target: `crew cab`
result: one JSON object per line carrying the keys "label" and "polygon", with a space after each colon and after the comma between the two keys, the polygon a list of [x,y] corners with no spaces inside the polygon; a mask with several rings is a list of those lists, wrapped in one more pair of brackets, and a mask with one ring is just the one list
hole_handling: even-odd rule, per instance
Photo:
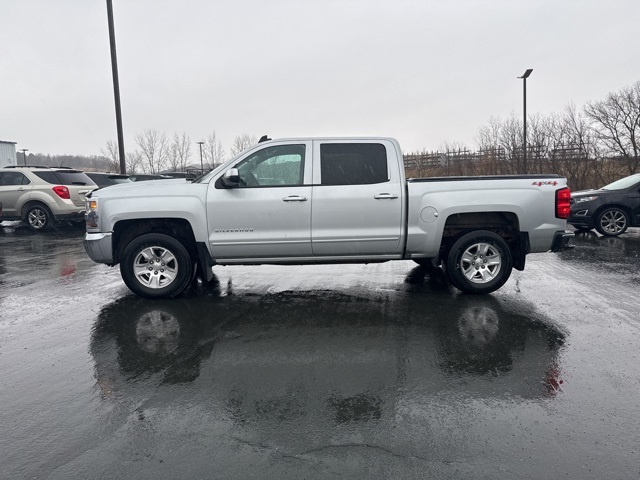
{"label": "crew cab", "polygon": [[213,265],[345,263],[365,263],[412,259],[430,271],[442,267],[450,283],[465,293],[487,293],[497,290],[507,281],[513,268],[524,270],[526,254],[561,250],[574,235],[565,230],[570,207],[570,192],[563,177],[551,175],[421,178],[406,180],[400,146],[393,138],[313,138],[265,140],[191,183],[181,180],[118,185],[93,191],[87,196],[85,250],[94,261],[119,266],[124,283],[136,294],[150,298],[174,297],[182,292],[197,274],[205,281],[213,279]]}

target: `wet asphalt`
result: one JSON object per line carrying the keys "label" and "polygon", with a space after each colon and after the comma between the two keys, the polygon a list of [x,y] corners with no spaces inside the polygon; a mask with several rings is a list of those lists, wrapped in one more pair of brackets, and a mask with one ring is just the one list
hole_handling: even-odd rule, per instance
{"label": "wet asphalt", "polygon": [[15,223],[0,229],[0,478],[88,479],[93,478],[240,478],[300,479],[305,478],[515,478],[626,479],[640,476],[640,228],[614,239],[579,233],[570,252],[529,255],[525,272],[516,272],[501,290],[488,296],[463,295],[409,261],[367,265],[215,267],[216,280],[209,285],[194,285],[184,296],[165,302],[137,298],[122,284],[118,269],[95,264],[84,254],[81,230],[69,226],[36,236]]}

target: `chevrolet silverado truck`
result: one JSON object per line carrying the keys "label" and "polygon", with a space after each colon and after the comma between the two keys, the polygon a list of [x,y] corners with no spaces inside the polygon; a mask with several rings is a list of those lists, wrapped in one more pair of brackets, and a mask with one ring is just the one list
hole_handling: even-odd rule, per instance
{"label": "chevrolet silverado truck", "polygon": [[204,283],[213,280],[213,265],[356,263],[413,260],[429,271],[442,270],[451,284],[463,292],[481,294],[496,291],[508,280],[513,268],[524,270],[526,254],[561,250],[574,235],[565,230],[570,208],[570,192],[565,179],[556,175],[531,175],[405,179],[403,157],[398,142],[391,138],[306,138],[265,140],[191,183],[183,180],[121,184],[93,191],[87,196],[85,250],[92,260],[112,266],[119,264],[123,280],[134,293],[147,298],[164,298],[178,296],[198,275]]}

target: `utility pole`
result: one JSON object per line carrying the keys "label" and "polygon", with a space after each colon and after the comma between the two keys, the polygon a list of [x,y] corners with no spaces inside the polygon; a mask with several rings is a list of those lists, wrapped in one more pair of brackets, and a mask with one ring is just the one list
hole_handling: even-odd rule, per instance
{"label": "utility pole", "polygon": [[27,164],[27,161],[26,152],[30,150],[27,149],[23,149],[19,150],[22,151],[24,159],[24,166],[28,165]]}
{"label": "utility pole", "polygon": [[202,141],[200,141],[196,143],[198,143],[200,148],[200,152],[201,168],[201,174],[204,174],[203,161],[202,145],[205,143]]}
{"label": "utility pole", "polygon": [[110,43],[112,69],[114,90],[117,130],[120,167],[120,174],[126,174],[125,150],[124,148],[123,131],[121,109],[119,84],[116,49],[114,23],[113,17],[112,0],[107,0],[107,8]]}

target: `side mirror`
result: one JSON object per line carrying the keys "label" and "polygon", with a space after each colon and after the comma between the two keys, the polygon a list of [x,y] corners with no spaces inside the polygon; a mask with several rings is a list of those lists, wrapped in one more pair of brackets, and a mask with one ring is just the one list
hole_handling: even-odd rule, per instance
{"label": "side mirror", "polygon": [[240,182],[239,172],[237,168],[231,168],[225,172],[222,178],[222,183],[225,188],[233,188],[238,186]]}

